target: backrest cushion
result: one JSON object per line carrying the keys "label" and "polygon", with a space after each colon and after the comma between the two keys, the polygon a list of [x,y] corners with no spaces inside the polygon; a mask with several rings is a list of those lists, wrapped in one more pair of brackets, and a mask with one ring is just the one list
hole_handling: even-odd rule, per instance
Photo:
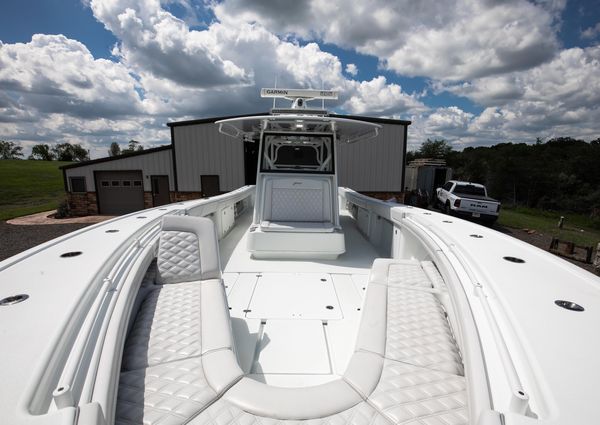
{"label": "backrest cushion", "polygon": [[331,212],[331,193],[329,181],[325,179],[279,178],[281,179],[270,179],[266,182],[266,186],[264,203],[263,220],[293,222],[327,222],[332,221]]}
{"label": "backrest cushion", "polygon": [[218,278],[221,276],[217,236],[213,222],[207,218],[170,215],[163,217],[157,260],[157,282],[163,284]]}

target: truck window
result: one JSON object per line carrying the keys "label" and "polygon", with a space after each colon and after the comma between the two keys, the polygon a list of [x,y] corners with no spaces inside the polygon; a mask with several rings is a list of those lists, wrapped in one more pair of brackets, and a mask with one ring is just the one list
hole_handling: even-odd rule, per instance
{"label": "truck window", "polygon": [[444,184],[443,189],[447,191],[451,191],[450,190],[452,187],[453,183],[452,182],[448,182]]}
{"label": "truck window", "polygon": [[457,184],[454,190],[453,189],[453,193],[461,195],[487,196],[484,188],[482,187],[477,186],[473,185],[467,185]]}

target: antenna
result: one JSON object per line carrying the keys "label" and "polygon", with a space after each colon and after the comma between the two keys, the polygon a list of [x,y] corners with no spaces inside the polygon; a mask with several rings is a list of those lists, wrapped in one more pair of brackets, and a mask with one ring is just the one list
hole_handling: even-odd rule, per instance
{"label": "antenna", "polygon": [[[325,100],[326,99],[322,98],[322,109],[325,109]],[[322,79],[322,84],[321,91],[324,91],[324,83]]]}
{"label": "antenna", "polygon": [[269,88],[263,88],[261,91],[261,97],[266,98],[284,98],[293,101],[292,109],[296,109],[298,108],[302,109],[306,108],[306,102],[310,100],[319,99],[329,99],[334,100],[338,99],[338,91],[322,90],[287,89]]}
{"label": "antenna", "polygon": [[[276,107],[276,97],[273,97],[273,104],[272,108],[275,109]],[[277,88],[277,81],[278,77],[276,74],[275,79],[275,88]]]}

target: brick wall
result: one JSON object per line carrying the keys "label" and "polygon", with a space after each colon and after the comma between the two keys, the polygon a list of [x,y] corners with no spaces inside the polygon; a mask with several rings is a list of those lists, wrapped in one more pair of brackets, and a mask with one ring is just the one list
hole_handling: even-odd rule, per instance
{"label": "brick wall", "polygon": [[[97,196],[95,192],[79,193],[73,193],[67,192],[67,200],[69,207],[69,214],[72,216],[98,215],[97,200]],[[178,202],[198,199],[202,197],[202,192],[170,192],[170,202]],[[144,191],[144,208],[149,208],[153,207],[153,202],[152,193],[149,191]]]}
{"label": "brick wall", "polygon": [[67,193],[67,199],[69,210],[70,215],[75,216],[98,215],[97,202],[97,197],[95,192],[88,192],[86,193]]}
{"label": "brick wall", "polygon": [[198,199],[202,197],[202,193],[200,192],[172,192],[170,193],[171,197],[171,201],[174,202],[178,202],[191,200]]}

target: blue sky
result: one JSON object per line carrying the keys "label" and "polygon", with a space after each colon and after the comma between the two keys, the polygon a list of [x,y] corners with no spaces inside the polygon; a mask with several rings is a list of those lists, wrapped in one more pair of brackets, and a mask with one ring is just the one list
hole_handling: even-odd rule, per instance
{"label": "blue sky", "polygon": [[166,121],[267,110],[270,104],[258,98],[259,87],[272,85],[275,79],[288,86],[336,88],[342,94],[339,102],[328,106],[337,112],[410,119],[409,143],[413,149],[428,138],[445,138],[458,148],[507,141],[533,142],[538,137],[572,136],[590,140],[600,137],[600,0],[582,2],[554,0],[532,2],[517,0],[499,3],[486,1],[414,2],[373,0],[355,1],[350,9],[344,1],[318,2],[225,0],[214,4],[189,0],[153,0],[112,2],[101,0],[3,0],[0,11],[0,138],[21,143],[26,149],[37,143],[79,142],[87,146],[95,157],[104,155],[106,145],[135,138],[148,146],[169,142]]}
{"label": "blue sky", "polygon": [[110,58],[111,50],[117,39],[98,21],[94,17],[91,9],[78,0],[3,0],[0,15],[0,39],[4,43],[25,43],[30,42],[33,34],[61,34],[84,43],[96,58]]}

